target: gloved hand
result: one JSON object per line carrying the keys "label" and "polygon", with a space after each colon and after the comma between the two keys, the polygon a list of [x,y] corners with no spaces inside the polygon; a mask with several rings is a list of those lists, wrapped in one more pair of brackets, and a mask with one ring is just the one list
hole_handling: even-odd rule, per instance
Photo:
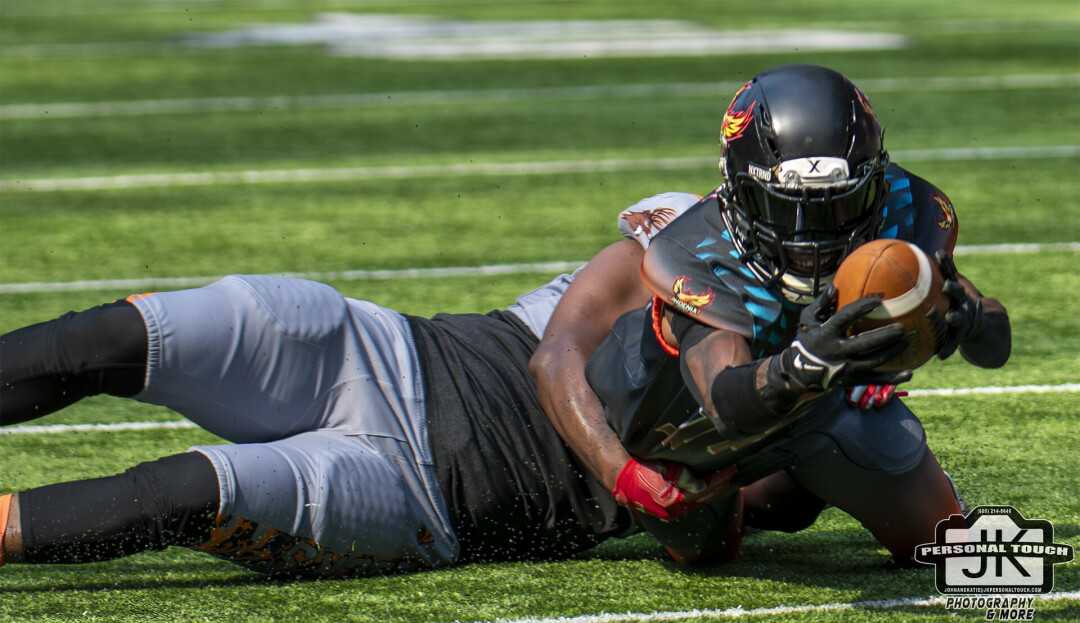
{"label": "gloved hand", "polygon": [[846,398],[850,405],[857,406],[863,411],[867,411],[872,407],[879,408],[885,405],[895,396],[900,397],[909,395],[907,391],[896,391],[896,386],[891,384],[882,385],[858,385],[848,389]]}
{"label": "gloved hand", "polygon": [[934,255],[943,279],[943,293],[948,300],[950,307],[943,317],[946,328],[943,343],[938,353],[939,359],[944,360],[953,354],[961,344],[977,332],[982,322],[982,307],[979,298],[970,296],[959,280],[959,274],[951,257],[945,250],[939,249]]}
{"label": "gloved hand", "polygon": [[880,298],[866,297],[857,300],[830,314],[831,309],[835,306],[837,295],[835,287],[830,284],[820,296],[802,311],[799,328],[792,345],[769,361],[768,382],[782,385],[789,394],[798,395],[810,392],[827,390],[838,386],[899,384],[910,379],[912,371],[886,372],[874,372],[875,368],[896,355],[905,347],[904,332],[900,324],[892,324],[848,337],[847,332],[851,325],[880,305]]}
{"label": "gloved hand", "polygon": [[735,465],[729,466],[702,479],[696,477],[681,463],[658,460],[647,461],[630,458],[619,472],[612,495],[618,503],[629,508],[647,513],[666,521],[671,521],[703,505],[714,496],[726,490],[736,471]]}

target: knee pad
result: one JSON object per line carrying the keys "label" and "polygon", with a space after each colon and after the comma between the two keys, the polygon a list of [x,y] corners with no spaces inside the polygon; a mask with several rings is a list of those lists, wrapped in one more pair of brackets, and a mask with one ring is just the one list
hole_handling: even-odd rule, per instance
{"label": "knee pad", "polygon": [[785,469],[740,489],[745,502],[745,522],[747,526],[760,529],[793,533],[807,528],[813,524],[826,506],[826,502],[800,485]]}
{"label": "knee pad", "polygon": [[815,433],[827,437],[848,460],[861,468],[895,474],[905,473],[915,468],[922,459],[927,449],[925,431],[917,417],[898,398],[881,407],[866,413],[842,400],[841,414]]}
{"label": "knee pad", "polygon": [[677,562],[686,564],[712,562],[731,562],[736,559],[742,539],[744,526],[744,500],[738,489],[731,493],[718,496],[705,505],[671,521],[666,521],[644,514],[639,515],[640,522],[667,550]]}
{"label": "knee pad", "polygon": [[836,391],[819,399],[812,408],[795,426],[789,439],[780,443],[778,447],[794,455],[793,465],[830,453],[838,453],[849,463],[864,469],[892,474],[901,474],[916,468],[926,451],[926,436],[920,421],[900,400],[895,398],[882,407],[865,412],[847,402],[842,392]]}
{"label": "knee pad", "polygon": [[[231,275],[210,287],[221,288],[234,298],[238,311],[257,309],[272,318],[282,333],[301,339],[320,340],[327,335],[339,333],[348,313],[348,304],[341,293],[327,284],[308,280],[262,275]],[[244,300],[241,296],[246,297],[250,302]]]}

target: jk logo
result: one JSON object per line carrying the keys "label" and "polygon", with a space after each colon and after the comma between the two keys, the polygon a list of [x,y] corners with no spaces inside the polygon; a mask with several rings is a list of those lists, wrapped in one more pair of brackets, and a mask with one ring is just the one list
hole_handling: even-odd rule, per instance
{"label": "jk logo", "polygon": [[936,566],[936,584],[939,592],[945,594],[998,593],[1047,593],[1053,590],[1053,565],[1073,560],[1073,549],[1070,545],[1054,543],[1054,527],[1048,520],[1026,519],[1012,506],[977,506],[967,516],[955,515],[937,524],[935,542],[916,547],[916,560],[921,563]]}

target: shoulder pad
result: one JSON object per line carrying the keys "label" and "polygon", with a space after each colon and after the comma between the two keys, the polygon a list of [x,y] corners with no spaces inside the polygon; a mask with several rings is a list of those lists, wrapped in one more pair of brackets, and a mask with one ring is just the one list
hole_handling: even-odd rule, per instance
{"label": "shoulder pad", "polygon": [[676,192],[669,192],[656,195],[642,200],[621,212],[618,218],[618,225],[623,235],[627,238],[635,240],[647,249],[653,237],[668,224],[692,206],[701,201],[701,197],[695,194]]}
{"label": "shoulder pad", "polygon": [[[931,184],[925,183],[926,196],[921,202],[922,208],[915,218],[915,228],[912,242],[924,250],[932,257],[938,249],[944,249],[951,256],[955,248],[958,235],[958,222],[954,207],[946,194]],[[920,198],[917,194],[915,201],[919,202]]]}
{"label": "shoulder pad", "polygon": [[[710,262],[708,256],[693,252],[672,236],[666,235],[653,240],[642,261],[641,274],[645,283],[660,301],[678,311],[708,326],[737,333],[751,340],[755,337],[754,318],[744,302],[738,282],[745,281],[752,287],[759,284],[752,277],[739,272],[737,266],[723,267]],[[717,256],[727,255],[727,249],[718,249]],[[719,240],[718,246],[723,247],[723,241]]]}
{"label": "shoulder pad", "polygon": [[891,165],[886,174],[886,180],[891,187],[886,203],[881,237],[906,240],[918,246],[932,257],[937,250],[944,249],[951,255],[955,247],[958,234],[958,222],[953,205],[945,193],[926,180],[907,171],[896,165]]}

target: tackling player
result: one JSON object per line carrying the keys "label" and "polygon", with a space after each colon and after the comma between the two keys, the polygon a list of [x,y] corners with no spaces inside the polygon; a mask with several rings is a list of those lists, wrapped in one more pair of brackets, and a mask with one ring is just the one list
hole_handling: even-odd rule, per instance
{"label": "tackling player", "polygon": [[581,465],[547,422],[527,367],[548,318],[572,277],[565,275],[521,297],[507,310],[418,318],[347,297],[321,283],[267,276],[236,275],[202,288],[137,296],[14,331],[0,338],[0,424],[12,424],[38,417],[90,395],[105,393],[169,407],[232,444],[197,446],[184,453],[144,463],[115,476],[44,486],[0,497],[3,563],[70,563],[103,560],[173,545],[192,547],[265,572],[336,577],[435,567],[461,561],[565,556],[636,529],[631,516]]}

